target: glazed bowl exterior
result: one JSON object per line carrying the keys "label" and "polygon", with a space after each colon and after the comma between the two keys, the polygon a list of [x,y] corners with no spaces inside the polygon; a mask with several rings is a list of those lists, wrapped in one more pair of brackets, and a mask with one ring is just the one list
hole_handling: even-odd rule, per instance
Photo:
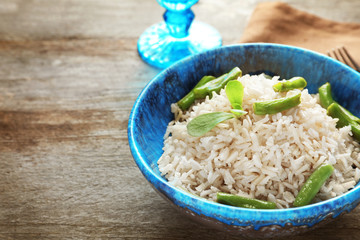
{"label": "glazed bowl exterior", "polygon": [[282,78],[287,79],[296,76],[303,76],[308,82],[308,89],[310,93],[317,93],[318,86],[330,81],[334,94],[334,99],[356,115],[360,117],[360,74],[343,64],[324,55],[303,49],[284,45],[256,43],[226,46],[189,57],[164,70],[148,83],[136,100],[129,118],[128,129],[128,135],[130,148],[135,161],[143,175],[160,194],[179,210],[194,219],[202,222],[211,227],[250,237],[275,237],[298,234],[307,231],[332,220],[353,209],[360,203],[360,187],[358,183],[355,188],[340,196],[318,203],[296,208],[269,210],[259,210],[240,208],[224,205],[195,196],[173,186],[161,175],[158,169],[157,162],[162,153],[164,136],[168,123],[174,118],[169,106],[180,99],[189,92],[200,78],[205,75],[219,76],[237,66],[241,68],[244,74],[255,74],[264,72],[269,74],[278,75]]}

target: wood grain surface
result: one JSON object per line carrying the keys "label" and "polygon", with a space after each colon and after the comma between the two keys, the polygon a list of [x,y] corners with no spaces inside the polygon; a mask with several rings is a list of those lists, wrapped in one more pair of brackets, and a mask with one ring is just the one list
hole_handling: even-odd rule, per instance
{"label": "wood grain surface", "polygon": [[[151,24],[161,21],[163,10],[155,0],[1,0],[0,5],[0,239],[242,239],[196,224],[177,212],[154,191],[139,171],[130,153],[127,137],[127,122],[133,103],[142,89],[159,71],[143,63],[137,54],[136,45],[139,35]],[[221,32],[225,45],[237,42],[258,0],[202,0],[193,7],[197,19],[212,25]],[[356,0],[332,0],[326,1],[288,0],[291,5],[327,18],[340,21],[360,22],[360,2]],[[360,239],[360,207],[336,221],[304,235],[291,238],[296,240],[343,239]]]}

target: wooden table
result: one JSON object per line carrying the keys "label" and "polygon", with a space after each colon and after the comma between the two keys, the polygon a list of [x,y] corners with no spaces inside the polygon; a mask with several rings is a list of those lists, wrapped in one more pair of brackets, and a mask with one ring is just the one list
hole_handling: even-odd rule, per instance
{"label": "wooden table", "polygon": [[[127,137],[127,122],[133,104],[144,85],[160,71],[141,62],[135,47],[139,36],[149,25],[162,20],[163,9],[153,0],[2,0],[0,4],[0,227],[0,239],[227,239],[241,239],[208,228],[193,222],[182,216],[153,191],[134,163],[129,149]],[[240,37],[247,21],[258,1],[202,0],[193,8],[197,19],[212,25],[221,32],[225,44],[235,43]],[[360,2],[356,0],[331,0],[327,1],[289,0],[291,5],[334,20],[360,22]],[[317,230],[291,239],[304,239],[360,239],[360,207],[338,220]]]}

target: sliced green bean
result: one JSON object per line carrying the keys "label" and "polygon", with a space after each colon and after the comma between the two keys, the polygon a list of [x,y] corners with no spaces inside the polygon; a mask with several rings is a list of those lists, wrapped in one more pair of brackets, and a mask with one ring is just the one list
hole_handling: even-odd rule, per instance
{"label": "sliced green bean", "polygon": [[242,71],[237,67],[234,67],[230,72],[210,81],[205,84],[194,89],[195,99],[200,99],[205,98],[208,94],[211,98],[212,96],[212,92],[214,92],[219,93],[221,89],[225,87],[227,83],[228,82],[236,79],[242,75]]}
{"label": "sliced green bean", "polygon": [[274,114],[294,107],[300,104],[301,102],[301,93],[298,93],[298,94],[288,97],[277,99],[264,101],[256,102],[253,105],[254,113],[258,115]]}
{"label": "sliced green bean", "polygon": [[339,104],[335,102],[333,102],[327,109],[327,114],[333,118],[335,118],[339,119],[337,123],[337,127],[339,128],[350,125],[351,126],[351,130],[353,134],[354,138],[360,141],[360,124],[356,121],[354,121],[354,116]]}
{"label": "sliced green bean", "polygon": [[333,166],[328,164],[324,165],[322,165],[315,170],[306,181],[300,190],[294,201],[293,206],[297,207],[304,206],[310,204],[313,199],[327,179],[330,177],[334,170]]}
{"label": "sliced green bean", "polygon": [[[322,107],[327,109],[332,103],[338,103],[333,99],[331,91],[331,86],[328,82],[324,84],[318,89],[319,93],[320,104]],[[339,107],[343,109],[341,110],[347,112],[347,114],[351,119],[351,121],[356,121],[354,122],[360,123],[360,118],[359,118],[354,115],[349,111],[345,108],[339,104]]]}
{"label": "sliced green bean", "polygon": [[300,90],[304,89],[307,85],[307,83],[305,79],[301,77],[294,77],[290,79],[289,80],[281,81],[277,83],[274,85],[273,86],[274,91],[279,92],[286,92],[295,89],[300,89]]}
{"label": "sliced green bean", "polygon": [[213,76],[204,76],[196,85],[191,91],[180,100],[177,103],[177,104],[182,110],[186,110],[193,104],[195,100],[195,95],[193,91],[195,87],[196,88],[203,85],[212,80],[216,78]]}
{"label": "sliced green bean", "polygon": [[331,87],[330,83],[326,82],[328,83],[323,84],[318,90],[319,94],[320,104],[323,108],[328,108],[328,106],[334,102],[333,97],[332,99]]}
{"label": "sliced green bean", "polygon": [[352,124],[351,125],[351,130],[354,138],[358,140],[360,143],[360,124],[354,123]]}
{"label": "sliced green bean", "polygon": [[226,193],[218,192],[217,195],[217,202],[228,205],[246,208],[257,209],[275,209],[277,205],[273,202],[265,201],[243,197],[236,195]]}
{"label": "sliced green bean", "polygon": [[333,118],[338,118],[337,127],[340,128],[348,125],[353,122],[351,115],[347,114],[349,113],[343,109],[338,103],[334,102],[330,104],[327,109],[327,114]]}

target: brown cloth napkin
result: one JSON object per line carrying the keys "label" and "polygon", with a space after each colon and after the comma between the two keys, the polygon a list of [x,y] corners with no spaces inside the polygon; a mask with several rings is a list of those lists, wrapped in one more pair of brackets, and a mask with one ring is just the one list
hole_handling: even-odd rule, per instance
{"label": "brown cloth napkin", "polygon": [[305,48],[319,52],[324,54],[328,51],[336,47],[345,46],[354,59],[360,64],[360,24],[354,23],[342,23],[325,19],[319,17],[294,8],[285,3],[279,2],[265,2],[260,4],[256,7],[244,32],[240,41],[241,43],[256,42],[264,42],[286,44]]}

